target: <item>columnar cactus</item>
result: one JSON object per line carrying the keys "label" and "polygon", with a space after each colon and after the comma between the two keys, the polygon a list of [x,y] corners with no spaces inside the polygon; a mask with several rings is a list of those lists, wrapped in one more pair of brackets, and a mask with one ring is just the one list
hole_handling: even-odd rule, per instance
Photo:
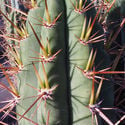
{"label": "columnar cactus", "polygon": [[[77,125],[90,125],[94,122],[98,121],[99,125],[106,123],[113,125],[112,120],[114,116],[112,117],[111,113],[105,113],[104,121],[100,117],[100,112],[97,108],[101,106],[105,107],[109,107],[113,106],[114,99],[113,88],[113,84],[107,80],[112,77],[109,75],[103,75],[111,72],[108,71],[110,63],[110,59],[104,50],[104,38],[103,29],[97,21],[100,11],[100,7],[95,11],[94,4],[95,1],[83,0],[36,0],[31,0],[31,5],[28,14],[26,22],[26,29],[22,28],[11,22],[9,18],[0,10],[1,14],[8,20],[16,31],[15,31],[21,38],[18,45],[16,42],[8,46],[14,56],[13,58],[14,64],[10,63],[10,70],[14,69],[15,73],[11,75],[14,79],[15,77],[14,84],[16,81],[16,88],[15,86],[9,77],[10,75],[5,69],[3,65],[0,65],[1,69],[3,73],[7,79],[10,85],[10,89],[2,84],[3,87],[7,88],[14,97],[15,98],[14,103],[16,106],[18,123],[21,125],[27,125],[32,123],[37,125],[68,125],[72,124]],[[98,113],[98,119],[93,121],[92,116]],[[111,121],[106,119],[111,119]],[[95,92],[97,89],[97,93]]]}
{"label": "columnar cactus", "polygon": [[[38,121],[38,125],[39,123],[45,124],[47,116],[47,110],[50,110],[50,124],[91,124],[91,114],[86,107],[88,105],[91,91],[92,80],[84,77],[82,73],[77,67],[84,68],[86,67],[91,48],[89,44],[85,45],[80,44],[78,38],[82,33],[82,28],[84,21],[88,21],[88,19],[83,12],[85,11],[80,7],[84,3],[79,3],[78,9],[73,8],[78,4],[75,1],[61,1],[55,0],[57,1],[45,1],[44,5],[46,5],[45,9],[41,10],[40,9],[40,13],[34,14],[39,8],[35,8],[29,11],[29,14],[33,15],[27,19],[27,23],[29,35],[29,37],[21,42],[21,57],[24,67],[25,71],[20,73],[20,90],[19,88],[20,93],[24,98],[28,96],[35,95],[37,91],[31,90],[32,88],[28,87],[26,83],[31,85],[42,90],[50,89],[54,86],[59,85],[53,93],[53,100],[46,99],[47,103],[45,109],[45,101],[42,101],[36,114],[34,118],[35,121]],[[45,78],[44,77],[44,73],[42,69],[42,65],[40,59],[44,61],[41,56],[45,56],[45,62],[43,62],[48,79],[49,87],[45,86],[45,88],[43,89],[37,82],[40,84],[38,80],[35,76],[33,65],[30,65],[32,61],[36,62],[37,70],[39,69],[39,74],[44,83]],[[41,17],[41,22],[42,28],[33,28],[36,23],[31,20],[36,20],[37,21],[36,17]],[[21,104],[26,110],[28,105],[32,105],[31,101],[23,100]],[[89,37],[87,34],[91,27],[90,27],[83,37],[82,40],[86,39],[85,43]],[[38,42],[38,38],[40,34],[42,39],[41,43],[44,47],[44,50]],[[25,115],[29,118],[34,109],[33,108]],[[101,51],[102,45],[103,44],[99,43],[100,49],[96,51]],[[49,46],[47,49],[48,43],[52,52],[49,52]],[[55,58],[54,60],[54,54],[58,53]],[[94,48],[98,49],[95,44]],[[37,53],[42,55],[39,57]],[[22,124],[26,123],[22,120]],[[45,55],[46,52],[49,55]],[[92,32],[96,32],[97,28],[96,30]]]}

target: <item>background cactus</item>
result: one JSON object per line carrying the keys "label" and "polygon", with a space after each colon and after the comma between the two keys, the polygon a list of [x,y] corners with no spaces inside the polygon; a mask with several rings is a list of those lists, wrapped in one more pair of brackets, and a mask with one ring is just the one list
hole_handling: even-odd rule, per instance
{"label": "background cactus", "polygon": [[[13,93],[8,89],[12,95],[17,96],[16,105],[18,121],[19,125],[27,125],[33,123],[33,124],[60,125],[68,125],[72,124],[77,125],[88,125],[92,124],[92,116],[95,112],[98,117],[98,124],[101,125],[110,123],[105,117],[100,116],[100,112],[96,111],[96,104],[99,104],[99,107],[112,107],[114,102],[113,83],[106,80],[103,81],[103,77],[107,79],[111,79],[111,75],[103,75],[108,74],[107,72],[103,73],[101,70],[108,68],[110,64],[110,60],[109,57],[104,50],[104,39],[103,30],[102,26],[98,23],[97,18],[100,12],[100,7],[96,10],[94,7],[94,2],[81,0],[77,1],[73,0],[53,0],[42,0],[35,1],[31,1],[30,10],[29,10],[26,22],[26,29],[22,29],[20,24],[22,21],[18,22],[17,28],[14,27],[14,22],[10,22],[14,30],[14,33],[21,37],[19,44],[14,41],[13,43],[9,44],[11,49],[15,56],[14,57],[13,64],[9,63],[16,73],[12,74],[11,75],[14,79],[13,83],[17,83],[17,89],[10,84],[13,91]],[[111,125],[114,119],[115,115],[111,112],[103,112],[109,118],[107,119],[111,119]],[[100,91],[98,85],[100,85],[102,80],[103,83],[101,88],[101,92],[96,95],[100,97],[94,100],[94,94],[96,91]],[[11,74],[5,72],[5,68],[1,64],[1,69],[4,75],[8,79]],[[10,23],[9,18],[4,16],[4,14],[1,10],[0,12]],[[99,73],[94,73],[99,70]],[[103,99],[103,101],[100,105],[100,103]],[[9,55],[8,59],[11,57]],[[95,108],[92,108],[93,105]]]}
{"label": "background cactus", "polygon": [[[116,0],[114,7],[112,9],[108,15],[107,19],[106,24],[108,28],[107,29],[109,35],[108,35],[107,39],[107,43],[108,47],[106,45],[106,48],[109,52],[111,56],[110,57],[112,61],[112,69],[114,70],[118,70],[120,71],[125,69],[124,66],[124,51],[125,43],[124,38],[125,40],[123,33],[124,35],[124,21],[125,15],[124,11],[125,1],[123,0],[119,0],[121,1]],[[115,83],[119,83],[119,85],[117,84],[115,85],[115,89],[119,91],[115,94],[116,101],[115,99],[115,105],[119,108],[123,110],[124,110],[123,104],[124,106],[124,100],[122,103],[121,101],[124,97],[124,92],[125,92],[120,86],[124,85],[124,80],[123,82],[124,77],[124,73],[123,75],[118,75],[113,77],[115,81]],[[116,105],[118,104],[116,103],[121,102],[120,105]],[[111,47],[112,49],[113,48],[111,53],[110,51]],[[118,90],[118,88],[121,88],[121,89]],[[115,23],[110,23],[113,22]],[[120,79],[122,80],[117,80]],[[118,96],[121,95],[123,96]]]}

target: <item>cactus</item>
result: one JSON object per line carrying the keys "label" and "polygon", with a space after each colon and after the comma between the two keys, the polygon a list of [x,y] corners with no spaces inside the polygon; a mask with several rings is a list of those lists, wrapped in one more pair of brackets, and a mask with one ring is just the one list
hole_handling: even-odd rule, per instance
{"label": "cactus", "polygon": [[[114,70],[118,70],[120,71],[125,69],[124,64],[124,52],[125,48],[124,50],[125,45],[124,38],[125,40],[124,32],[124,28],[125,30],[124,25],[125,15],[125,11],[124,6],[125,8],[125,1],[123,0],[119,0],[121,1],[116,0],[116,2],[110,13],[109,13],[107,18],[106,23],[108,27],[108,32],[109,34],[107,39],[108,43],[106,47],[106,49],[110,50],[110,48],[114,48],[113,47],[115,48],[111,50],[114,51],[116,52],[112,55],[110,57],[112,61],[112,69]],[[121,100],[124,98],[124,95],[119,97],[118,93],[121,92],[119,93],[124,93],[124,90],[120,89],[119,90],[115,95],[115,98],[117,98],[116,102],[115,100],[115,105]],[[119,85],[115,85],[115,89],[116,89],[123,84],[122,80]],[[124,79],[124,73],[123,75],[118,75],[117,77],[121,78],[119,79]],[[120,108],[123,110],[125,109],[122,106],[123,103],[122,103],[117,107]],[[116,76],[112,77],[116,80],[118,80],[114,77]],[[110,23],[113,22],[115,23]],[[113,63],[114,62],[116,63]],[[124,122],[123,123],[124,125]]]}
{"label": "cactus", "polygon": [[[95,10],[94,5],[94,0],[93,2],[85,0],[48,0],[31,0],[31,4],[25,24],[26,24],[26,28],[16,25],[0,10],[1,14],[11,23],[16,34],[21,38],[18,45],[15,40],[12,44],[8,44],[8,48],[12,54],[7,56],[9,61],[13,61],[13,63],[9,63],[10,66],[8,69],[1,64],[0,67],[10,86],[10,88],[1,83],[1,86],[7,89],[12,95],[14,99],[12,107],[16,106],[16,112],[18,124],[23,125],[27,125],[32,123],[37,125],[68,125],[72,124],[77,125],[90,125],[98,122],[99,125],[107,124],[113,125],[113,119],[115,118],[111,111],[110,113],[105,112],[103,116],[99,113],[101,112],[98,107],[112,107],[114,102],[113,83],[106,80],[111,78],[110,74],[123,73],[125,72],[117,72],[109,71],[110,59],[104,49],[104,35],[102,26],[98,23],[97,19],[99,15],[101,7]],[[94,115],[96,116],[95,120],[91,119]],[[14,82],[10,79],[14,77]],[[9,56],[13,56],[12,60]],[[11,73],[13,69],[14,73]],[[10,71],[7,70],[10,68]]]}

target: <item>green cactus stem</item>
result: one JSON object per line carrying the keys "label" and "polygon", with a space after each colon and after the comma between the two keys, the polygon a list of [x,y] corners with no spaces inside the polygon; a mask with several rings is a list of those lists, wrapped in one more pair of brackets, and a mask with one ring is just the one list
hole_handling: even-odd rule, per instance
{"label": "green cactus stem", "polygon": [[[101,9],[100,7],[96,13],[93,2],[85,0],[38,0],[36,1],[32,0],[32,9],[29,10],[26,22],[26,27],[28,34],[28,36],[20,41],[20,47],[19,51],[20,55],[20,60],[16,58],[17,63],[22,65],[22,67],[19,73],[17,74],[18,78],[18,82],[17,86],[20,97],[19,103],[16,107],[18,115],[18,121],[19,125],[29,125],[34,122],[40,125],[91,125],[92,121],[92,113],[90,110],[90,105],[100,104],[100,106],[112,106],[114,99],[113,88],[113,84],[103,79],[109,79],[110,75],[95,74],[94,75],[94,71],[99,71],[108,68],[110,61],[108,56],[104,50],[104,36],[102,27],[98,24],[97,19]],[[90,76],[91,78],[86,77],[83,73],[83,70],[87,72],[93,72]],[[99,125],[103,125],[103,120],[100,118],[98,118]],[[96,79],[95,75],[99,75],[100,79]],[[96,95],[94,95],[97,86],[98,87]],[[111,113],[107,113],[110,119]],[[93,79],[95,80],[97,84],[93,83]],[[31,122],[25,118],[32,119]],[[104,100],[102,104],[98,103],[103,100]],[[99,82],[101,85],[98,86]],[[95,123],[95,120],[92,122]],[[11,25],[16,26],[12,24],[12,22]]]}

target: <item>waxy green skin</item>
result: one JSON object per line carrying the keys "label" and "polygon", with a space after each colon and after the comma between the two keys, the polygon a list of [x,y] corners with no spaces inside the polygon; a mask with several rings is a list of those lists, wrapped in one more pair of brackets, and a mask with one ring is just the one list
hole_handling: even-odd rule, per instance
{"label": "waxy green skin", "polygon": [[[29,11],[28,15],[27,24],[27,28],[29,35],[29,37],[21,41],[20,47],[21,45],[20,52],[21,57],[24,67],[23,71],[20,72],[18,76],[19,82],[18,86],[19,92],[21,96],[21,98],[20,105],[16,108],[18,113],[23,114],[28,108],[35,100],[37,98],[26,99],[24,98],[29,97],[35,96],[37,95],[37,91],[36,91],[27,85],[28,83],[36,88],[38,88],[37,79],[35,76],[35,73],[32,64],[32,60],[34,60],[30,57],[34,57],[37,55],[33,52],[36,51],[39,53],[40,49],[39,45],[30,27],[28,22],[30,21],[30,22],[33,26],[34,30],[36,30],[36,32],[39,38],[40,38],[40,34],[41,26],[39,25],[34,25],[36,24],[40,24],[38,20],[35,19],[36,15],[39,20],[41,15],[42,18],[44,12],[42,7],[37,7],[39,8],[34,8]],[[30,116],[34,111],[36,107],[36,104],[25,116],[30,119]],[[23,125],[26,124],[32,124],[28,121],[23,119],[23,120],[18,121],[20,125],[21,124]],[[33,117],[32,119],[33,121],[37,121],[37,117]],[[39,66],[38,62],[36,65],[37,69]],[[24,99],[26,100],[23,100]]]}
{"label": "waxy green skin", "polygon": [[[45,101],[43,100],[36,113],[32,120],[38,123],[39,125],[44,124],[47,117],[45,114],[49,109],[50,111],[49,125],[68,125],[72,124],[77,125],[91,125],[92,121],[91,120],[91,113],[87,107],[89,103],[91,91],[92,81],[84,76],[80,70],[76,66],[84,69],[86,66],[91,49],[92,48],[97,49],[97,58],[95,63],[97,64],[104,58],[108,59],[108,57],[103,50],[103,42],[97,44],[84,46],[80,44],[75,36],[76,35],[80,37],[83,23],[85,19],[85,14],[79,14],[75,12],[73,6],[69,0],[47,0],[49,10],[52,20],[56,17],[62,12],[61,16],[54,27],[50,29],[39,25],[34,25],[40,22],[36,20],[41,17],[40,16],[46,19],[45,13],[45,9],[43,7],[39,7],[35,9],[30,10],[28,14],[27,29],[28,27],[29,37],[22,41],[21,42],[21,48],[20,52],[22,61],[24,65],[24,71],[19,72],[19,86],[18,86],[21,99],[18,107],[17,105],[17,113],[23,114],[29,107],[33,103],[36,98],[32,98],[26,99],[24,98],[38,95],[37,91],[27,85],[29,84],[39,89],[38,81],[35,75],[34,69],[32,63],[33,59],[29,57],[38,57],[34,52],[35,51],[42,54],[40,47],[31,29],[31,27],[28,23],[29,20],[33,26],[35,31],[39,37],[42,36],[44,43],[47,39],[49,40],[51,49],[53,54],[57,52],[60,48],[62,50],[57,56],[53,62],[47,63],[45,64],[45,68],[50,86],[51,87],[54,85],[59,85],[53,93],[53,100],[48,99],[45,108]],[[101,99],[104,99],[104,105],[106,102],[107,106],[113,106],[113,88],[109,87],[107,89],[107,85],[103,85],[103,91],[101,94]],[[40,62],[36,62],[35,65],[40,74],[42,79],[44,80],[42,67]],[[25,116],[29,118],[34,111],[38,107],[35,105]],[[19,121],[19,125],[27,125],[31,123],[23,119]],[[100,69],[106,68],[110,61],[105,61]],[[99,28],[103,34],[102,30],[97,24],[94,28],[95,33]],[[95,11],[91,11],[94,16]],[[73,4],[76,0],[72,0]],[[45,5],[44,3],[39,5]],[[109,82],[108,84],[112,86]],[[100,120],[100,125],[102,124]]]}

